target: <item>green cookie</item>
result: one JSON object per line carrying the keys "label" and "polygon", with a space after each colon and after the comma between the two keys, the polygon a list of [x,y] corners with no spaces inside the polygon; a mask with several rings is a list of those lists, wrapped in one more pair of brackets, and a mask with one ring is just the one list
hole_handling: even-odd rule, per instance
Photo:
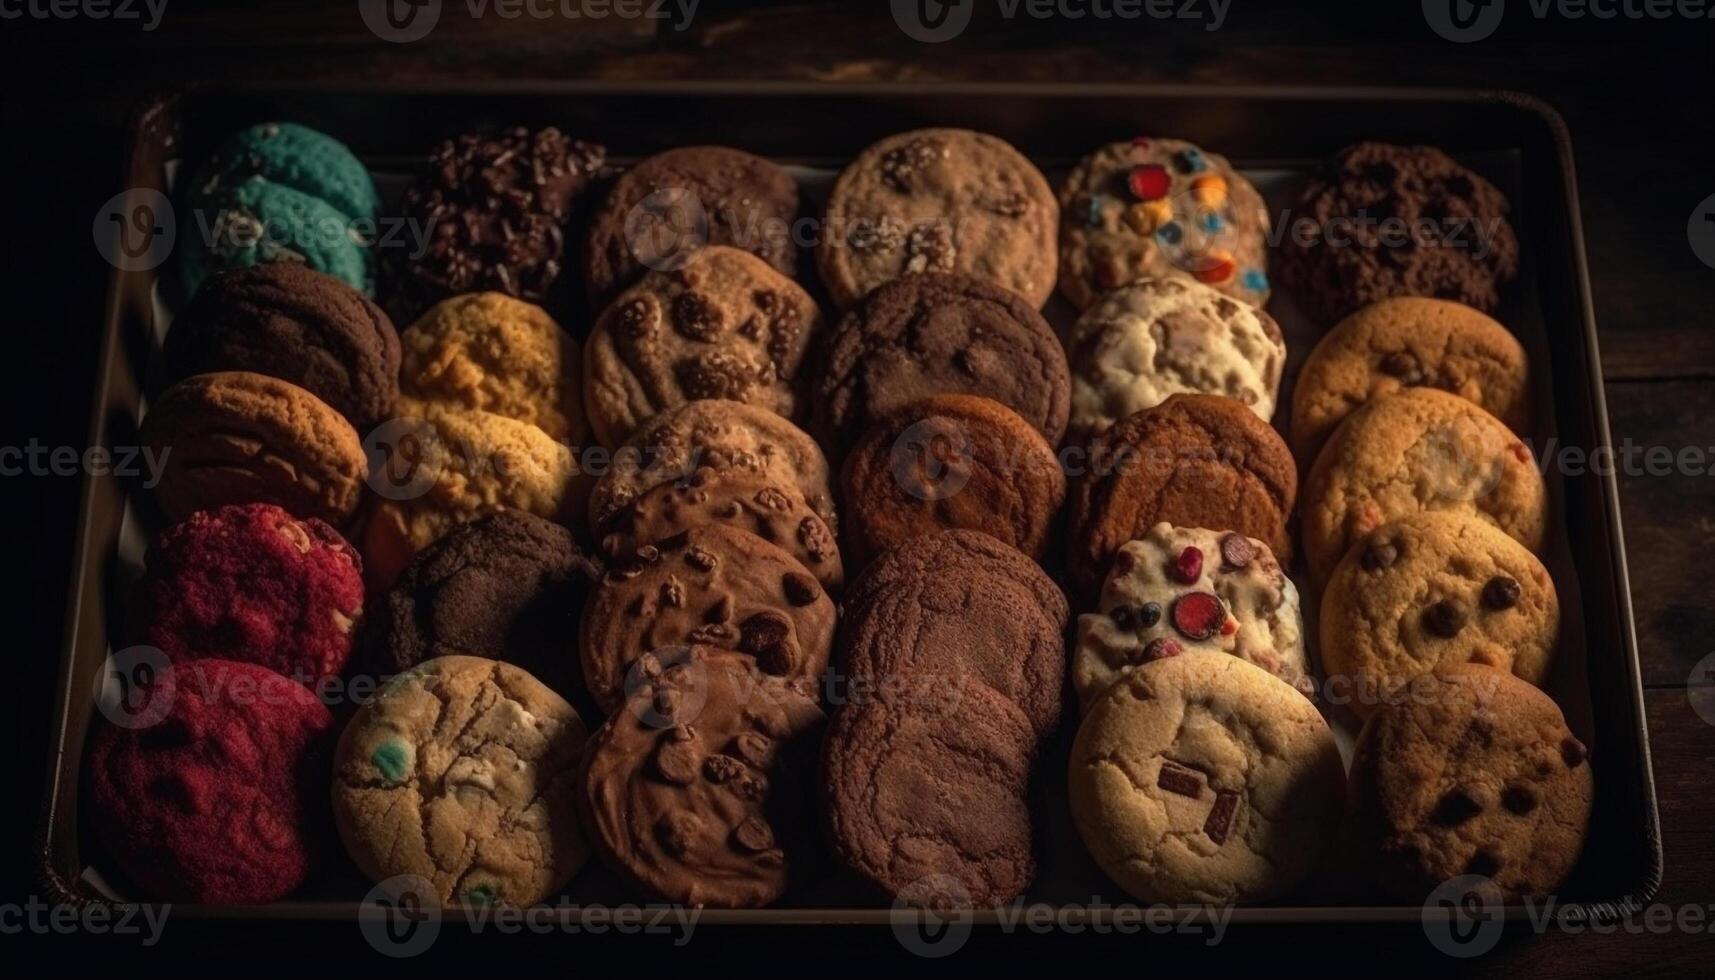
{"label": "green cookie", "polygon": [[226,185],[194,207],[188,223],[180,224],[181,239],[188,235],[179,266],[187,297],[194,294],[204,279],[217,272],[275,261],[299,261],[320,272],[329,274],[373,297],[375,280],[374,261],[362,226],[354,226],[352,219],[321,199],[255,175],[239,183]]}
{"label": "green cookie", "polygon": [[379,210],[379,197],[369,172],[344,144],[316,130],[293,123],[263,123],[243,130],[226,141],[203,167],[191,189],[190,200],[194,208],[205,198],[218,198],[223,188],[258,176],[320,199],[352,219],[374,219]]}

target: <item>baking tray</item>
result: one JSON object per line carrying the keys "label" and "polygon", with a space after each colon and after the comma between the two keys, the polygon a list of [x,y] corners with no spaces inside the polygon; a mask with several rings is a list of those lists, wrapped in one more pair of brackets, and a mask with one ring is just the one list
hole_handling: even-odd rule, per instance
{"label": "baking tray", "polygon": [[[1013,142],[1053,177],[1094,146],[1139,133],[1184,137],[1226,155],[1262,186],[1277,217],[1310,167],[1339,147],[1361,139],[1439,145],[1489,178],[1511,197],[1524,267],[1500,315],[1532,354],[1539,408],[1538,444],[1605,449],[1610,443],[1570,142],[1561,118],[1541,102],[1515,93],[1440,90],[931,83],[848,86],[758,83],[494,83],[441,88],[386,84],[352,88],[299,84],[191,89],[148,99],[129,128],[123,186],[170,192],[179,161],[200,159],[222,136],[253,122],[276,119],[306,123],[346,141],[380,178],[409,173],[436,140],[459,131],[508,125],[551,125],[606,144],[621,163],[676,145],[723,142],[772,158],[799,174],[812,207],[828,177],[876,138],[919,126],[958,126],[991,132]],[[1554,914],[1568,920],[1612,921],[1644,907],[1660,885],[1662,853],[1615,479],[1586,469],[1574,477],[1550,471],[1551,527],[1561,532],[1545,557],[1563,595],[1568,670],[1550,686],[1591,748],[1597,789],[1588,844]],[[115,638],[117,594],[148,520],[127,504],[145,494],[111,474],[86,476],[38,842],[43,887],[64,901],[120,901],[78,819],[80,772],[85,739],[95,717],[93,691]],[[134,446],[149,373],[172,294],[170,261],[154,271],[114,271],[107,295],[90,446]],[[1041,872],[1025,901],[1090,905],[1088,920],[1101,923],[1113,914],[1099,900],[1125,901],[1084,853],[1066,819],[1060,783],[1070,730],[1045,749],[1038,794],[1045,809]],[[174,918],[265,920],[355,919],[368,884],[351,868],[320,873],[293,900],[256,908],[175,905]],[[835,885],[800,896],[791,907],[704,913],[699,924],[888,923],[890,909],[857,904],[855,892]],[[1320,900],[1314,886],[1282,903],[1232,910],[1231,923],[1418,921],[1427,914],[1420,906],[1360,906]],[[635,899],[593,866],[571,885],[557,914],[570,923],[583,907]],[[1318,333],[1279,291],[1270,306],[1288,335],[1288,384]],[[1189,905],[1175,913],[1187,922],[1207,912]],[[1516,905],[1504,911],[1515,923],[1529,912]],[[1050,318],[1065,323],[1069,311],[1050,307]]]}

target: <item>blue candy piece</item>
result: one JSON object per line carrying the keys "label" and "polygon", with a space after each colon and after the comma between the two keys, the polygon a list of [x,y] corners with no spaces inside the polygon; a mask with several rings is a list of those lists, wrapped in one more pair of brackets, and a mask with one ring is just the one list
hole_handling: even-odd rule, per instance
{"label": "blue candy piece", "polygon": [[387,741],[377,747],[372,755],[371,761],[387,781],[394,783],[403,782],[410,768],[410,752],[404,744],[396,741]]}
{"label": "blue candy piece", "polygon": [[1159,241],[1169,246],[1179,244],[1183,238],[1183,230],[1177,222],[1167,222],[1157,229],[1156,236]]}
{"label": "blue candy piece", "polygon": [[1220,232],[1225,226],[1224,220],[1218,212],[1210,211],[1200,215],[1199,222],[1204,231],[1213,233]]}
{"label": "blue candy piece", "polygon": [[484,906],[493,905],[498,896],[495,887],[491,884],[484,883],[468,889],[463,893],[462,898],[466,904]]}
{"label": "blue candy piece", "polygon": [[1207,164],[1200,150],[1193,148],[1187,148],[1176,153],[1174,157],[1175,165],[1182,173],[1197,173],[1206,169]]}
{"label": "blue candy piece", "polygon": [[1265,273],[1260,269],[1252,268],[1244,271],[1240,280],[1246,289],[1260,293],[1268,289],[1268,279]]}
{"label": "blue candy piece", "polygon": [[1092,195],[1089,200],[1087,212],[1087,224],[1092,227],[1099,227],[1102,223],[1102,203],[1099,195]]}

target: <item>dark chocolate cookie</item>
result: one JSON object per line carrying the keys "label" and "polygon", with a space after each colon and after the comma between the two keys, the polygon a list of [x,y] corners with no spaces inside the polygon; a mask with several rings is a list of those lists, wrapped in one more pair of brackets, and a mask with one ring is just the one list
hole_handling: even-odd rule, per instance
{"label": "dark chocolate cookie", "polygon": [[580,802],[595,851],[610,867],[644,893],[685,906],[727,908],[768,906],[817,863],[813,815],[816,751],[826,718],[812,697],[785,680],[760,673],[745,654],[699,646],[651,654],[646,664],[652,675],[591,739],[582,773]]}
{"label": "dark chocolate cookie", "polygon": [[973,678],[959,679],[929,675],[908,686],[919,691],[936,688],[941,696],[884,698],[849,705],[836,713],[824,744],[822,801],[829,841],[839,862],[890,898],[916,906],[982,908],[1006,904],[1021,894],[1033,878],[1032,821],[1027,795],[1035,741],[1028,719],[1006,698]]}
{"label": "dark chocolate cookie", "polygon": [[391,417],[399,393],[400,341],[393,322],[378,306],[351,286],[300,263],[274,262],[218,274],[205,281],[189,304],[175,317],[164,343],[167,383],[214,371],[246,371],[286,380],[314,394],[345,417],[362,434]]}
{"label": "dark chocolate cookie", "polygon": [[1365,305],[1385,298],[1407,295],[1454,300],[1492,314],[1499,307],[1501,287],[1518,273],[1519,245],[1508,219],[1510,205],[1500,190],[1435,147],[1365,142],[1342,149],[1303,191],[1286,233],[1281,256],[1281,276],[1310,314],[1328,326]]}
{"label": "dark chocolate cookie", "polygon": [[998,401],[1012,409],[1044,435],[1050,445],[1057,445],[1066,428],[1070,403],[1070,378],[1065,351],[1047,322],[1026,299],[1001,287],[964,275],[924,273],[894,280],[877,288],[842,319],[829,340],[816,401],[819,434],[831,447],[848,448],[876,416],[927,396],[941,394],[975,394]]}
{"label": "dark chocolate cookie", "polygon": [[404,214],[427,239],[425,254],[409,260],[406,277],[413,312],[458,293],[492,290],[542,304],[563,269],[565,226],[576,201],[602,167],[607,153],[601,145],[573,140],[551,127],[534,131],[514,127],[497,135],[467,134],[441,142],[430,154],[427,172],[405,193]]}
{"label": "dark chocolate cookie", "polygon": [[797,258],[790,227],[798,216],[798,185],[783,168],[752,154],[722,146],[691,146],[669,150],[643,160],[617,178],[590,223],[585,255],[586,286],[591,312],[598,310],[649,269],[674,269],[702,245],[731,245],[752,253],[789,278],[795,274]]}
{"label": "dark chocolate cookie", "polygon": [[514,663],[563,694],[575,688],[580,675],[569,642],[577,627],[578,611],[603,572],[600,562],[580,550],[567,528],[523,511],[501,510],[460,525],[421,552],[407,565],[384,602],[382,631],[371,660],[381,674],[399,673],[435,657],[464,654]]}
{"label": "dark chocolate cookie", "polygon": [[651,651],[670,645],[699,644],[722,646],[750,655],[766,673],[796,679],[818,678],[826,667],[834,636],[836,608],[815,577],[790,555],[757,536],[726,524],[707,524],[637,550],[632,555],[615,561],[586,605],[580,629],[580,649],[584,674],[591,696],[610,715],[625,701],[634,663]]}

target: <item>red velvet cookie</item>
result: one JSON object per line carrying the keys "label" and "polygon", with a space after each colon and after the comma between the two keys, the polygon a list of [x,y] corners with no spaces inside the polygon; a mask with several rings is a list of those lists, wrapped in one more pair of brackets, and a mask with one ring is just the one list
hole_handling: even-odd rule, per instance
{"label": "red velvet cookie", "polygon": [[296,519],[278,506],[258,503],[199,512],[162,532],[148,551],[145,574],[132,593],[130,620],[134,641],[159,648],[174,663],[211,657],[254,663],[309,685],[339,674],[350,656],[355,628],[364,600],[360,560],[354,548],[332,527],[319,519]]}
{"label": "red velvet cookie", "polygon": [[261,666],[207,658],[163,670],[148,697],[168,700],[164,716],[156,724],[137,728],[105,726],[96,733],[86,760],[93,827],[119,869],[156,899],[217,904],[261,904],[283,898],[299,886],[329,838],[321,828],[328,803],[309,794],[324,794],[334,721],[326,707],[307,689]]}

